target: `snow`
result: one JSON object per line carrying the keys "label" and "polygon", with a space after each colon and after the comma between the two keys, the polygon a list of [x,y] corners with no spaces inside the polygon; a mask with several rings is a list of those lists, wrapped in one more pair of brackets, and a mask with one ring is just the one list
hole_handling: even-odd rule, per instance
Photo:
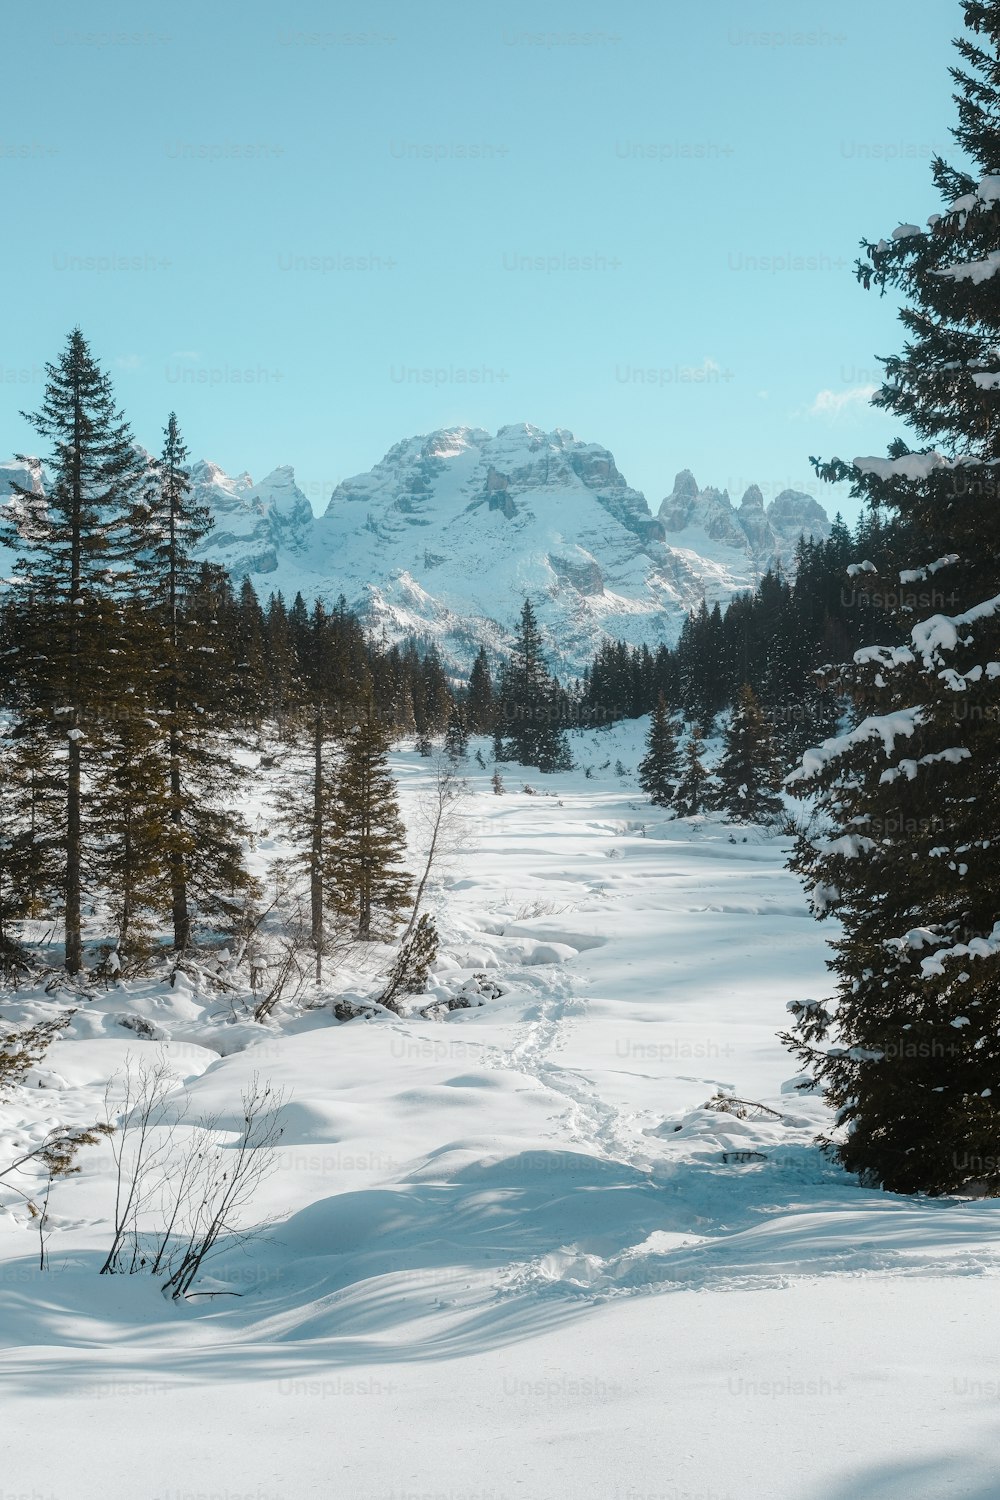
{"label": "snow", "polygon": [[907,758],[901,759],[897,766],[882,772],[879,779],[881,784],[890,784],[903,777],[910,781],[915,780],[920,767],[942,762],[956,764],[971,757],[971,753],[966,747],[950,747],[942,751],[928,754],[918,759]]}
{"label": "snow", "polygon": [[959,944],[940,949],[931,956],[922,960],[921,968],[925,977],[939,976],[944,973],[944,964],[947,959],[957,957],[991,957],[1000,952],[1000,922],[997,922],[988,938],[975,938],[967,944]]}
{"label": "snow", "polygon": [[936,614],[917,624],[910,632],[915,649],[928,667],[940,664],[942,652],[955,650],[961,638],[960,630],[980,620],[993,617],[1000,608],[1000,594],[954,616]]}
{"label": "snow", "polygon": [[[52,1195],[51,1271],[35,1270],[36,1236],[21,1207],[0,1188],[0,1334],[7,1377],[0,1454],[3,1494],[122,1500],[251,1495],[257,1500],[430,1496],[690,1500],[918,1500],[995,1494],[996,1333],[990,1289],[1000,1269],[996,1202],[906,1199],[860,1188],[812,1145],[827,1113],[776,1039],[790,1004],[829,993],[824,929],[811,920],[781,837],[699,818],[675,822],[644,802],[633,779],[583,767],[637,762],[648,720],[572,737],[578,769],[548,777],[504,766],[508,796],[491,795],[488,771],[470,765],[469,843],[433,891],[444,946],[433,984],[453,994],[485,967],[505,993],[434,1022],[415,1014],[335,1025],[327,1009],[232,1024],[215,991],[127,979],[94,990],[41,1065],[49,1086],[24,1088],[0,1105],[0,1151],[53,1123],[96,1119],[106,1084],[127,1057],[165,1055],[194,1116],[235,1120],[242,1086],[255,1070],[289,1093],[279,1169],[260,1189],[259,1212],[279,1219],[263,1236],[221,1255],[202,1289],[241,1294],[169,1304],[148,1277],[97,1277],[94,1264],[107,1242],[111,1155],[94,1147]],[[393,757],[409,821],[431,773],[424,758],[404,749]],[[4,1019],[50,1014],[62,998],[39,991],[3,998]],[[122,1014],[152,1017],[167,1040],[146,1043],[119,1025]],[[774,1114],[742,1119],[719,1095],[757,1100]],[[257,858],[281,852],[262,834]]]}
{"label": "snow", "polygon": [[900,477],[912,482],[923,480],[940,467],[950,467],[949,461],[938,452],[911,453],[895,459],[886,459],[878,456],[856,457],[853,461],[853,466],[863,473],[870,473],[880,479],[886,480]]}
{"label": "snow", "polygon": [[976,286],[992,278],[1000,267],[1000,251],[991,251],[984,260],[959,264],[944,268],[932,273],[939,276],[957,281],[970,280]]}
{"label": "snow", "polygon": [[878,665],[890,668],[911,663],[914,659],[911,651],[907,647],[885,646],[871,646],[861,648],[854,653],[853,660],[858,665]]}
{"label": "snow", "polygon": [[[798,537],[824,539],[831,529],[825,510],[808,494],[785,488],[768,504],[735,510],[725,492],[695,489],[693,509],[670,522],[671,495],[654,515],[644,495],[627,484],[609,450],[558,428],[550,432],[524,422],[503,427],[495,434],[462,425],[398,442],[370,471],[339,483],[319,516],[288,465],[281,465],[256,484],[246,472],[233,478],[207,459],[191,465],[192,498],[213,514],[215,525],[198,554],[226,568],[237,583],[248,576],[264,601],[272,591],[334,603],[342,592],[374,631],[395,640],[413,635],[435,642],[448,664],[468,669],[480,643],[501,654],[508,648],[524,595],[533,595],[554,664],[561,675],[579,675],[605,640],[625,639],[636,645],[675,644],[687,612],[706,599],[710,607],[754,588],[769,566],[778,565],[792,578]],[[12,481],[41,489],[44,471],[0,463],[0,502]],[[14,556],[0,547],[0,573],[13,565]]]}
{"label": "snow", "polygon": [[921,582],[945,568],[953,565],[960,560],[959,554],[950,553],[935,561],[917,569],[903,570],[899,573],[899,580],[901,584]]}
{"label": "snow", "polygon": [[830,763],[848,753],[858,745],[874,738],[881,739],[886,756],[892,753],[896,739],[912,735],[921,721],[923,710],[918,706],[885,715],[868,716],[847,733],[826,739],[821,745],[805,752],[800,767],[785,778],[788,783],[808,780],[816,776]]}

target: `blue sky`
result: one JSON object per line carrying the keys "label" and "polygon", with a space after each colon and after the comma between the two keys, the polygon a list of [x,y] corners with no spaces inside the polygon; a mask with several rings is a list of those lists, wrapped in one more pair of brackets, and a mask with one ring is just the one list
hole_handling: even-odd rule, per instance
{"label": "blue sky", "polygon": [[0,179],[5,184],[4,311],[0,344],[0,450],[38,447],[18,412],[39,400],[41,367],[77,322],[107,369],[140,441],[156,447],[168,411],[176,408],[192,454],[255,476],[288,462],[318,509],[341,478],[369,468],[399,438],[460,422],[492,429],[521,419],[604,444],[655,509],[681,466],[738,496],[753,479],[769,498],[786,486],[810,486],[831,509],[838,501],[812,477],[807,457],[882,452],[898,425],[864,405],[881,354],[900,347],[893,303],[860,289],[850,270],[859,242],[935,210],[928,157],[950,146],[950,38],[961,29],[958,0],[645,0],[499,5],[405,0],[341,3],[96,4],[4,7],[0,22],[8,106],[0,140]]}

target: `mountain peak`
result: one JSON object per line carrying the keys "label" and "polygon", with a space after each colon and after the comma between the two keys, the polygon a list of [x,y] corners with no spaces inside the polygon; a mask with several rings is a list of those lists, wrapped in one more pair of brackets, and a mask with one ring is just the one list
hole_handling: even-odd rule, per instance
{"label": "mountain peak", "polygon": [[274,590],[332,602],[342,593],[370,626],[396,639],[412,637],[435,643],[452,666],[467,666],[481,643],[500,655],[509,647],[525,595],[534,601],[554,667],[577,676],[603,641],[673,645],[687,612],[706,599],[712,606],[752,587],[766,567],[793,561],[799,535],[825,536],[830,531],[826,514],[811,496],[787,489],[765,508],[759,486],[749,486],[737,510],[726,490],[699,486],[690,470],[682,468],[654,518],[643,494],[629,485],[608,447],[578,439],[568,428],[545,429],[525,422],[504,425],[494,434],[478,427],[454,425],[399,441],[368,471],[338,483],[322,516],[315,516],[290,464],[279,465],[255,484],[247,472],[233,477],[205,458],[190,469],[194,498],[211,511],[216,524],[199,551],[225,567],[237,583],[246,575],[266,594]]}

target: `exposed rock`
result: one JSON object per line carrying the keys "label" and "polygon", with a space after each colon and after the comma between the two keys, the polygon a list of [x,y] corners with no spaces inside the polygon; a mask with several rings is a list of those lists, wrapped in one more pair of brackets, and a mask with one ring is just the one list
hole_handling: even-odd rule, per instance
{"label": "exposed rock", "polygon": [[[685,614],[703,601],[725,603],[779,561],[788,572],[800,534],[825,536],[830,528],[823,510],[809,495],[787,490],[766,508],[758,486],[749,486],[737,510],[726,490],[700,489],[691,471],[681,469],[655,517],[642,494],[628,485],[607,448],[576,439],[566,428],[548,432],[523,422],[504,426],[494,435],[480,428],[450,427],[399,442],[367,473],[338,484],[323,515],[316,516],[287,464],[255,484],[246,472],[232,477],[205,459],[192,466],[193,498],[210,509],[217,523],[199,552],[228,569],[237,586],[244,575],[257,582],[263,595],[275,591],[333,603],[342,593],[370,627],[392,640],[413,636],[434,642],[451,666],[467,668],[481,643],[498,656],[509,650],[525,595],[535,602],[549,660],[561,675],[578,675],[603,641],[620,639],[652,647],[676,642]],[[13,476],[39,493],[42,473],[9,464],[0,468],[0,496]],[[13,561],[7,552],[0,559],[0,573]]]}

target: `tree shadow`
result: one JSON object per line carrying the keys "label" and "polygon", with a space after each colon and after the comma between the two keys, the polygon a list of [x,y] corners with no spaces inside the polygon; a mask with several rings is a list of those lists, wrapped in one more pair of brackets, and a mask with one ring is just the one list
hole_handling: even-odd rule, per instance
{"label": "tree shadow", "polygon": [[[966,1452],[955,1452],[937,1457],[905,1461],[889,1459],[839,1478],[812,1492],[813,1500],[940,1500],[946,1496],[955,1500],[996,1500],[1000,1490],[1000,1482],[988,1455],[978,1459]],[[984,1455],[995,1454],[997,1435],[993,1434],[984,1440],[980,1450]]]}
{"label": "tree shadow", "polygon": [[236,1376],[266,1380],[304,1375],[309,1368],[437,1361],[495,1349],[524,1340],[587,1312],[582,1302],[504,1290],[503,1271],[569,1240],[612,1254],[638,1232],[650,1233],[662,1217],[663,1201],[646,1174],[622,1164],[562,1151],[539,1151],[458,1170],[445,1182],[416,1181],[343,1193],[314,1202],[248,1244],[234,1239],[225,1244],[195,1289],[204,1295],[176,1305],[159,1292],[164,1276],[98,1276],[102,1254],[84,1251],[42,1272],[29,1256],[0,1265],[0,1328],[9,1351],[4,1365],[24,1392],[47,1393],[87,1380],[132,1382],[148,1360],[163,1380],[183,1384]]}

